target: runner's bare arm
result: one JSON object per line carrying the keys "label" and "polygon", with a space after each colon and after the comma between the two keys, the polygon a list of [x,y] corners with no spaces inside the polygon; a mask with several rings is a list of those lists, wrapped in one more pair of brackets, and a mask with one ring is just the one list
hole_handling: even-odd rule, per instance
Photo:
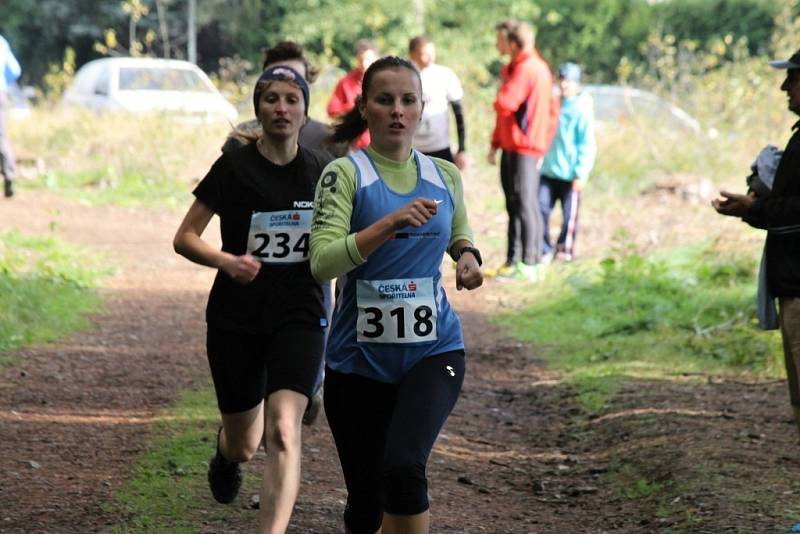
{"label": "runner's bare arm", "polygon": [[213,211],[199,200],[195,200],[187,212],[177,231],[173,241],[173,245],[175,252],[198,264],[222,270],[239,283],[247,283],[253,280],[259,271],[261,264],[258,260],[248,255],[238,256],[216,249],[202,239],[202,235],[213,215]]}

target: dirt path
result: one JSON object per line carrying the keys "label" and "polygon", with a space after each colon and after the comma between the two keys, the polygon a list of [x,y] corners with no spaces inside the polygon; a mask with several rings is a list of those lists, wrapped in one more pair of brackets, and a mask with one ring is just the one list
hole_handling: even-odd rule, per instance
{"label": "dirt path", "polygon": [[0,229],[17,228],[26,233],[45,234],[53,222],[56,234],[64,240],[98,251],[119,269],[102,290],[106,305],[93,319],[94,327],[57,343],[23,349],[18,356],[18,364],[3,371],[0,380],[0,472],[5,473],[0,487],[0,532],[95,532],[116,521],[100,508],[127,477],[132,460],[141,452],[153,416],[172,401],[177,391],[192,386],[204,366],[200,343],[203,297],[198,289],[209,282],[208,273],[193,268],[170,253],[170,230],[176,227],[176,216],[149,211],[117,208],[92,208],[27,191],[0,207]]}
{"label": "dirt path", "polygon": [[[537,363],[529,347],[502,338],[485,320],[493,286],[475,293],[450,293],[464,323],[469,348],[468,377],[461,399],[436,447],[429,466],[435,533],[542,533],[665,532],[680,519],[670,515],[670,503],[653,502],[642,487],[632,496],[609,491],[603,476],[620,461],[633,468],[655,455],[662,459],[656,472],[646,473],[648,480],[674,485],[697,476],[698,469],[709,476],[706,492],[693,490],[674,505],[685,515],[686,503],[704,526],[675,532],[780,532],[799,492],[796,434],[785,413],[785,386],[781,383],[747,385],[715,382],[697,386],[677,382],[629,383],[600,418],[579,423],[577,404],[568,389]],[[27,233],[46,233],[52,221],[60,238],[101,251],[119,270],[104,286],[105,308],[93,318],[94,328],[53,344],[22,349],[16,365],[0,373],[0,532],[100,532],[118,520],[104,506],[130,473],[130,467],[145,446],[153,416],[173,401],[177,392],[206,381],[203,312],[205,297],[213,274],[176,257],[169,243],[179,215],[139,209],[91,208],[43,194],[26,192],[0,207],[0,229],[16,227]],[[344,491],[333,446],[324,420],[306,432],[303,485],[290,532],[339,533]],[[255,514],[220,522],[208,521],[197,527],[200,532],[249,532]],[[258,476],[259,460],[248,468],[248,476]],[[750,491],[752,498],[743,503],[739,496]],[[202,506],[217,507],[207,495]],[[632,471],[632,488],[637,489],[637,473]]]}

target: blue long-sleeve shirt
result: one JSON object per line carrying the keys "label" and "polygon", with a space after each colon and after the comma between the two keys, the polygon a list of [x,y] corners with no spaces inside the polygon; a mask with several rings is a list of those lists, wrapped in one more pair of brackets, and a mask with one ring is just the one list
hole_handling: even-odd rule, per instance
{"label": "blue long-sleeve shirt", "polygon": [[545,157],[541,171],[542,175],[571,182],[573,179],[587,180],[594,165],[597,151],[594,129],[593,104],[590,96],[584,92],[572,97],[562,100],[558,126],[555,137],[548,152]]}
{"label": "blue long-sleeve shirt", "polygon": [[4,37],[0,34],[0,71],[2,71],[2,75],[0,75],[0,92],[7,92],[9,85],[18,79],[21,73],[21,68],[18,61],[12,52],[9,44]]}

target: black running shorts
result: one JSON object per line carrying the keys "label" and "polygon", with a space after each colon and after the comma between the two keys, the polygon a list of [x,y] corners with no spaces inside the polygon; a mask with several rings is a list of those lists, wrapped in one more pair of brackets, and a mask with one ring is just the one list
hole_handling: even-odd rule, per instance
{"label": "black running shorts", "polygon": [[242,412],[253,408],[275,391],[287,389],[312,397],[323,355],[324,329],[311,329],[306,325],[286,324],[267,335],[259,335],[225,330],[209,325],[207,335],[207,353],[220,411],[226,414]]}

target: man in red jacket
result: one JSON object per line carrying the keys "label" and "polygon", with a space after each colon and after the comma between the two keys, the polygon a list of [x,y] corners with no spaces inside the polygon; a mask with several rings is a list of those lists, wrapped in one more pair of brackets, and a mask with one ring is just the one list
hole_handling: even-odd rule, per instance
{"label": "man in red jacket", "polygon": [[534,47],[534,31],[526,23],[510,20],[496,25],[497,37],[496,46],[501,55],[510,55],[510,62],[501,70],[501,84],[494,103],[496,122],[487,159],[491,165],[495,165],[497,149],[501,149],[500,175],[509,219],[507,235],[507,256],[505,265],[499,269],[498,275],[536,282],[541,276],[540,263],[542,252],[543,221],[537,203],[541,162],[552,141],[558,121],[558,100],[554,98],[552,75],[549,65],[544,61]]}
{"label": "man in red jacket", "polygon": [[[362,39],[357,42],[355,50],[356,54],[356,67],[339,80],[329,101],[327,107],[328,115],[333,119],[338,119],[356,106],[356,99],[361,93],[361,84],[364,73],[379,56],[378,50],[375,44],[367,39]],[[366,147],[370,142],[369,132],[365,131],[353,144],[351,148],[356,149]]]}

